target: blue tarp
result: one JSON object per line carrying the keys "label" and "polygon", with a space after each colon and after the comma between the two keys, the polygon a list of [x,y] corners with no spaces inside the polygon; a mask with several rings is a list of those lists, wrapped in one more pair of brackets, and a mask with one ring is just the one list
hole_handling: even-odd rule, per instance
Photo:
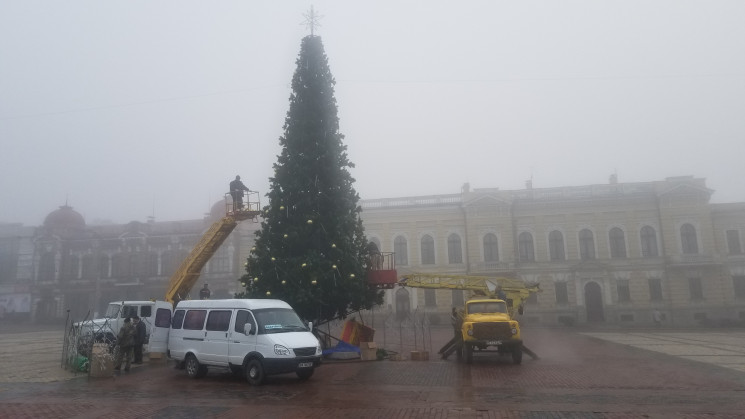
{"label": "blue tarp", "polygon": [[323,355],[327,355],[332,353],[341,352],[356,352],[358,355],[360,352],[360,348],[358,347],[342,341],[339,341],[335,347],[330,348],[323,350]]}

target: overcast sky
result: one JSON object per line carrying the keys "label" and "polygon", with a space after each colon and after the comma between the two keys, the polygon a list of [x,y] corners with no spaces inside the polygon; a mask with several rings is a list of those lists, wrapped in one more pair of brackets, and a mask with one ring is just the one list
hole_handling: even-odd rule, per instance
{"label": "overcast sky", "polygon": [[[745,202],[745,1],[626,0],[618,1],[416,1],[313,1],[322,19],[316,31],[322,38],[336,84],[341,129],[354,167],[355,188],[363,199],[457,193],[466,181],[474,188],[522,189],[531,176],[535,188],[607,183],[614,172],[621,182],[645,182],[686,175],[706,178],[715,202]],[[237,173],[251,189],[266,193],[289,101],[291,80],[302,37],[310,33],[303,23],[310,1],[109,1],[3,0],[0,7],[0,221],[40,225],[48,213],[67,202],[92,224],[103,220],[124,223],[154,215],[158,221],[200,218],[223,194]]]}

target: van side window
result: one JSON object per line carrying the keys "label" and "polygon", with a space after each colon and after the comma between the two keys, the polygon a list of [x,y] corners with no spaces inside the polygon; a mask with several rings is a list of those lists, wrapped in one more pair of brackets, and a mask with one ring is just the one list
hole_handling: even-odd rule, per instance
{"label": "van side window", "polygon": [[[155,325],[157,327],[163,327],[168,328],[171,322],[171,310],[163,308],[160,308],[156,310]],[[179,324],[180,329],[181,324]]]}
{"label": "van side window", "polygon": [[185,310],[176,310],[173,317],[171,324],[171,328],[176,329],[180,329],[182,328],[185,312]]}
{"label": "van side window", "polygon": [[183,327],[187,330],[201,330],[203,329],[206,316],[206,310],[188,310],[186,314],[184,319],[184,323]]}
{"label": "van side window", "polygon": [[123,306],[122,310],[121,311],[121,318],[133,317],[137,315],[137,310],[138,306]]}
{"label": "van side window", "polygon": [[257,331],[256,324],[253,317],[249,311],[245,310],[238,310],[235,323],[234,330],[237,332],[243,333],[244,331],[243,326],[247,323],[251,324],[251,329],[250,334],[255,335]]}
{"label": "van side window", "polygon": [[206,328],[207,331],[228,331],[232,312],[231,310],[212,310],[209,314],[207,319]]}
{"label": "van side window", "polygon": [[140,317],[143,318],[147,317],[151,317],[152,313],[152,306],[148,305],[143,305],[145,306],[141,306],[140,310],[141,312]]}

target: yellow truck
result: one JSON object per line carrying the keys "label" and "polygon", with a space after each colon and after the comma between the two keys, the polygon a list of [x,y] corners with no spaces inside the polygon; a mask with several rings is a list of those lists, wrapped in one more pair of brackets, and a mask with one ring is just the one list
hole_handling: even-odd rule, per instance
{"label": "yellow truck", "polygon": [[453,308],[452,321],[454,329],[454,336],[439,352],[444,360],[455,351],[459,359],[471,364],[474,352],[496,352],[502,354],[511,354],[514,364],[521,364],[523,352],[537,359],[536,355],[524,345],[521,335],[519,322],[515,318],[517,314],[522,314],[525,303],[531,294],[539,291],[538,285],[529,285],[518,279],[463,275],[448,275],[415,273],[403,276],[399,281],[400,286],[417,288],[470,290],[473,295],[462,308]]}

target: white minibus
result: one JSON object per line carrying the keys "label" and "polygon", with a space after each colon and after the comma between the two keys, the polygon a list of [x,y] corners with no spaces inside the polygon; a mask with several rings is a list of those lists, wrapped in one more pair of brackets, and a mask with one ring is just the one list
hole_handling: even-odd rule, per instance
{"label": "white minibus", "polygon": [[179,302],[173,314],[168,343],[168,356],[178,362],[178,366],[185,368],[188,375],[194,378],[203,377],[209,368],[229,369],[235,373],[242,373],[252,385],[261,384],[265,376],[293,372],[302,380],[312,377],[315,367],[320,365],[322,352],[318,339],[310,332],[312,325],[305,326],[290,305],[283,301],[274,299],[225,299],[221,300],[188,300]]}

